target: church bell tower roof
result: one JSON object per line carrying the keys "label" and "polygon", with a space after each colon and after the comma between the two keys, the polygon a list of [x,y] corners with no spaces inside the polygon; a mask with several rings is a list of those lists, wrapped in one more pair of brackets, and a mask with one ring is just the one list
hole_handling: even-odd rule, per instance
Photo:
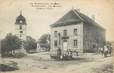
{"label": "church bell tower roof", "polygon": [[15,24],[20,25],[26,25],[26,20],[24,16],[22,15],[22,11],[20,11],[20,15],[16,18],[16,20]]}

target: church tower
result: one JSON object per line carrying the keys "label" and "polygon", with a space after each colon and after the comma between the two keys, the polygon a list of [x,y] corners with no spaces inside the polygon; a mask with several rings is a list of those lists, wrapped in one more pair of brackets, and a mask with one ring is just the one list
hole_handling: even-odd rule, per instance
{"label": "church tower", "polygon": [[15,21],[16,27],[16,35],[22,40],[26,40],[26,27],[27,25],[25,17],[22,15],[22,11],[20,11],[20,15],[16,18],[16,23]]}
{"label": "church tower", "polygon": [[15,25],[15,31],[17,38],[18,36],[20,40],[21,38],[21,51],[22,53],[26,53],[26,49],[25,51],[23,44],[23,41],[26,40],[26,32],[27,28],[26,30],[27,26],[26,19],[25,18],[22,14],[22,11],[20,11],[20,15],[16,18]]}

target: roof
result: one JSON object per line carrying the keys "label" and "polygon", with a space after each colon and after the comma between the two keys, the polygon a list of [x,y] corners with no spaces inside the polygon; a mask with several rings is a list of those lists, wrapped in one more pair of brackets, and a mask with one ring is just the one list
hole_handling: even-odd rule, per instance
{"label": "roof", "polygon": [[[16,20],[15,24],[20,25],[26,25],[26,21],[25,17],[21,14],[16,18]],[[21,21],[21,22],[20,23],[20,21]]]}
{"label": "roof", "polygon": [[101,29],[105,29],[102,27],[93,20],[84,14],[80,12],[75,9],[72,9],[61,18],[53,24],[49,26],[53,27],[57,27],[62,26],[72,25],[83,22],[89,24],[94,25],[101,28]]}

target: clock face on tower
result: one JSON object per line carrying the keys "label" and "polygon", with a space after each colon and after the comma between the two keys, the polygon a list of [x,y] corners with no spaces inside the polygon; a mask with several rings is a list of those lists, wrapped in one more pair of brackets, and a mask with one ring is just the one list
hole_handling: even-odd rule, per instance
{"label": "clock face on tower", "polygon": [[21,20],[18,22],[21,24],[24,22]]}

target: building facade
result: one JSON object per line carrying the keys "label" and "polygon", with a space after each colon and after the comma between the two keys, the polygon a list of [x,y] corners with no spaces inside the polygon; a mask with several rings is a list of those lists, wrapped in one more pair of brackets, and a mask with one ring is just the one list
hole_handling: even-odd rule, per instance
{"label": "building facade", "polygon": [[97,50],[96,48],[100,47],[104,47],[103,46],[105,42],[105,29],[100,26],[93,20],[87,16],[80,12],[74,9],[72,9],[61,18],[53,24],[51,26],[51,49],[55,49],[60,48],[64,50],[70,49],[71,50],[75,50],[81,52],[85,52],[89,51],[93,52]]}

